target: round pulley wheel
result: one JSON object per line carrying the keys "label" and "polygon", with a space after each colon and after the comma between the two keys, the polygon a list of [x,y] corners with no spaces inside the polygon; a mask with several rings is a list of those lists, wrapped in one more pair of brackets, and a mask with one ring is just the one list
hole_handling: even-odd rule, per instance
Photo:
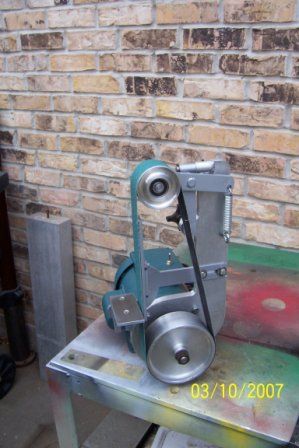
{"label": "round pulley wheel", "polygon": [[13,385],[15,377],[16,369],[16,368],[15,364],[13,360],[10,356],[6,354],[2,354],[1,356],[0,354],[0,399],[4,397],[9,391]]}
{"label": "round pulley wheel", "polygon": [[180,184],[177,175],[173,170],[166,166],[155,166],[146,170],[141,177],[138,184],[138,199],[148,207],[156,209],[162,209],[168,207],[178,196],[180,189]]}
{"label": "round pulley wheel", "polygon": [[200,321],[197,316],[191,313],[183,311],[175,311],[161,316],[151,323],[146,329],[147,363],[149,370],[153,376],[163,382],[171,384],[178,384],[190,381],[202,374],[209,366],[213,360],[215,353],[215,343],[213,337]]}

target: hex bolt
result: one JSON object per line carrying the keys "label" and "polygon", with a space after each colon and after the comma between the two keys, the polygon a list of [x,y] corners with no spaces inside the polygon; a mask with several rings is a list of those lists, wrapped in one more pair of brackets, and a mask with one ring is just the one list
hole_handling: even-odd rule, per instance
{"label": "hex bolt", "polygon": [[190,177],[187,181],[187,184],[188,188],[194,188],[196,184],[196,181],[194,177]]}
{"label": "hex bolt", "polygon": [[123,312],[123,314],[127,315],[128,314],[131,312],[127,309],[124,309]]}
{"label": "hex bolt", "polygon": [[178,363],[182,365],[183,365],[187,364],[190,360],[190,357],[188,351],[185,349],[180,349],[175,353],[175,357]]}
{"label": "hex bolt", "polygon": [[120,301],[124,301],[125,299],[125,297],[124,296],[120,296],[118,300]]}
{"label": "hex bolt", "polygon": [[226,268],[224,266],[222,269],[221,267],[218,271],[219,276],[223,277],[226,276],[227,272]]}
{"label": "hex bolt", "polygon": [[201,278],[204,279],[207,277],[207,271],[201,271]]}

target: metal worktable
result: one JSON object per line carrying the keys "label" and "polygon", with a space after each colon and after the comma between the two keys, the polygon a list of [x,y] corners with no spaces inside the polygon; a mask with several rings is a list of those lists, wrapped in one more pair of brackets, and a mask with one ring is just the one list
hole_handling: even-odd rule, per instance
{"label": "metal worktable", "polygon": [[[297,422],[299,411],[299,360],[297,356],[299,339],[299,303],[297,262],[292,254],[277,266],[273,262],[273,253],[258,252],[259,265],[252,265],[252,252],[243,260],[236,248],[230,270],[227,318],[221,335],[217,337],[217,355],[208,371],[195,382],[209,384],[212,389],[215,384],[237,384],[241,393],[243,383],[284,384],[280,398],[267,399],[249,398],[244,394],[234,398],[222,397],[219,388],[211,399],[195,399],[191,397],[190,384],[182,386],[170,386],[163,384],[152,377],[139,357],[129,352],[122,334],[118,334],[109,329],[101,316],[48,363],[48,375],[60,448],[78,448],[78,444],[70,395],[71,392],[99,402],[104,405],[226,448],[261,448],[287,444],[290,440]],[[276,348],[264,345],[273,343]]]}

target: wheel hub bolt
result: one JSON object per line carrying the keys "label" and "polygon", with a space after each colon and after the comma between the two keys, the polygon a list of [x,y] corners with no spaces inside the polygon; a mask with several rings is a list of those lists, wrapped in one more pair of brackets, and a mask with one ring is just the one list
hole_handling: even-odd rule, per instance
{"label": "wheel hub bolt", "polygon": [[190,357],[188,351],[185,349],[180,349],[175,353],[175,357],[178,363],[182,365],[183,365],[187,364],[190,360]]}

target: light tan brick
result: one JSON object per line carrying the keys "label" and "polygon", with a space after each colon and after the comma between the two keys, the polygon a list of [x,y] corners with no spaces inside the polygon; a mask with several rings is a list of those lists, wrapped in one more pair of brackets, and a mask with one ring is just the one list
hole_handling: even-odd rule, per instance
{"label": "light tan brick", "polygon": [[67,46],[69,50],[105,50],[114,49],[116,46],[116,35],[115,31],[109,30],[86,30],[88,31],[68,32],[67,35]]}
{"label": "light tan brick", "polygon": [[128,216],[129,208],[128,201],[123,200],[111,199],[87,196],[83,196],[82,202],[83,206],[86,210],[92,211],[97,213],[101,213],[116,216]]}
{"label": "light tan brick", "polygon": [[200,78],[196,79],[191,79],[189,78],[184,80],[184,96],[196,98],[197,97],[213,99],[240,100],[245,99],[244,90],[244,85],[243,81],[239,80],[219,79],[204,79]]}
{"label": "light tan brick", "polygon": [[[84,210],[80,209],[73,208],[69,209],[70,208],[63,208],[63,216],[70,218],[73,224],[79,226],[87,227],[92,228],[99,230],[105,230],[106,226],[105,221],[105,216],[100,216],[94,213],[89,213]],[[96,179],[99,181],[101,179]]]}
{"label": "light tan brick", "polygon": [[270,204],[248,199],[235,197],[233,203],[233,216],[235,216],[247,218],[260,221],[279,222],[279,206],[274,204]]}
{"label": "light tan brick", "polygon": [[291,179],[294,179],[299,180],[299,159],[295,159],[291,160]]}
{"label": "light tan brick", "polygon": [[281,178],[284,177],[285,167],[285,159],[277,157],[272,157],[252,156],[244,154],[225,152],[225,158],[230,165],[232,171],[243,174],[253,174],[257,175],[273,177],[277,177]]}
{"label": "light tan brick", "polygon": [[265,106],[261,107],[251,106],[225,105],[219,106],[220,116],[220,123],[225,124],[253,126],[279,127],[282,126],[284,114],[284,109],[280,107],[269,107]]}
{"label": "light tan brick", "polygon": [[78,204],[79,200],[79,193],[72,191],[67,191],[63,189],[40,188],[40,196],[42,201],[52,204],[57,205],[74,206]]}
{"label": "light tan brick", "polygon": [[[98,294],[100,290],[101,291],[105,291],[109,290],[109,284],[102,280],[85,276],[78,276],[78,274],[75,278],[75,286],[78,288],[93,292]],[[81,316],[89,318],[94,320],[100,316],[100,310],[93,307],[81,305],[77,304],[77,314]]]}
{"label": "light tan brick", "polygon": [[83,231],[84,239],[87,243],[118,251],[122,251],[126,250],[126,238],[118,235],[113,235],[110,233],[104,232],[100,232],[92,229],[84,228]]}
{"label": "light tan brick", "polygon": [[62,151],[71,152],[81,153],[85,154],[102,155],[104,151],[103,144],[101,141],[94,139],[82,137],[78,137],[60,136],[60,146]]}
{"label": "light tan brick", "polygon": [[184,3],[186,2],[174,3],[175,2],[166,3],[160,2],[162,3],[157,4],[157,24],[177,24],[181,23],[214,22],[218,21],[218,6],[217,1],[213,0],[208,0],[200,3],[199,1]]}
{"label": "light tan brick", "polygon": [[17,51],[18,47],[17,38],[18,37],[7,34],[8,35],[4,35],[0,36],[0,51],[5,53],[10,52]]}
{"label": "light tan brick", "polygon": [[81,27],[90,27],[95,26],[96,20],[96,13],[95,9],[91,8],[80,8],[78,9],[57,9],[48,11],[48,20],[49,28],[58,28]]}
{"label": "light tan brick", "polygon": [[254,149],[258,151],[272,152],[276,152],[284,154],[295,155],[299,156],[299,135],[285,131],[276,131],[258,130],[254,130]]}
{"label": "light tan brick", "polygon": [[32,12],[26,11],[21,12],[16,12],[8,13],[4,14],[4,22],[6,26],[6,29],[10,31],[13,30],[36,29],[45,29],[45,13],[42,11],[36,11]]}
{"label": "light tan brick", "polygon": [[285,225],[289,226],[290,227],[299,228],[299,208],[291,207],[292,206],[288,206],[285,208],[284,221]]}
{"label": "light tan brick", "polygon": [[12,76],[0,76],[0,90],[22,91],[26,90],[26,86],[25,81],[22,77]]}
{"label": "light tan brick", "polygon": [[58,187],[60,184],[60,173],[52,170],[47,170],[39,168],[34,167],[34,168],[29,167],[25,167],[25,172],[24,170],[25,177],[25,181],[29,183]]}
{"label": "light tan brick", "polygon": [[293,108],[291,112],[291,128],[295,130],[299,130],[299,108]]}
{"label": "light tan brick", "polygon": [[51,108],[50,100],[50,96],[42,95],[13,95],[11,96],[12,100],[14,109],[25,110],[36,110],[49,111]]}
{"label": "light tan brick", "polygon": [[112,7],[103,7],[99,9],[99,22],[100,26],[121,25],[146,25],[152,23],[152,11],[151,2],[147,1],[148,2],[138,2],[137,4],[123,5]]}
{"label": "light tan brick", "polygon": [[[77,190],[83,190],[95,193],[101,193],[106,192],[106,187],[105,180],[86,176],[72,175],[68,175],[64,174],[63,179],[63,186],[68,189]],[[103,230],[103,224],[100,229]]]}
{"label": "light tan brick", "polygon": [[114,179],[109,181],[108,190],[109,194],[118,198],[130,198],[130,186],[129,182],[127,182],[116,180],[115,181]]}
{"label": "light tan brick", "polygon": [[211,120],[214,118],[213,107],[212,103],[203,103],[195,102],[179,101],[157,100],[156,103],[157,116],[162,117],[179,119],[184,120]]}
{"label": "light tan brick", "polygon": [[140,161],[146,159],[151,159],[155,157],[155,150],[153,146],[149,144],[145,144],[135,143],[131,141],[114,141],[110,142],[109,141],[108,152],[109,157],[132,161]]}
{"label": "light tan brick", "polygon": [[52,135],[43,134],[39,134],[20,132],[19,130],[19,143],[21,147],[39,149],[56,150],[56,136]]}
{"label": "light tan brick", "polygon": [[116,272],[116,268],[109,266],[104,266],[97,263],[91,262],[86,262],[88,274],[94,277],[106,280],[112,282],[114,281],[115,274]]}
{"label": "light tan brick", "polygon": [[299,185],[294,183],[274,181],[266,180],[268,181],[253,179],[248,179],[248,195],[256,197],[262,199],[271,200],[279,202],[287,202],[299,204]]}
{"label": "light tan brick", "polygon": [[30,128],[32,125],[32,117],[31,112],[20,112],[9,111],[5,112],[0,113],[0,125],[4,126],[13,127],[19,127]]}
{"label": "light tan brick", "polygon": [[19,163],[17,164],[34,165],[35,163],[35,151],[29,151],[10,149],[2,149],[1,153],[2,155],[2,161],[4,162]]}
{"label": "light tan brick", "polygon": [[120,87],[117,79],[110,75],[104,75],[83,75],[73,76],[73,83],[75,92],[98,93],[120,93]]}
{"label": "light tan brick", "polygon": [[236,129],[213,127],[211,126],[204,126],[194,125],[189,127],[189,142],[193,143],[197,143],[206,145],[215,146],[235,148],[243,148],[249,144],[249,132],[237,130]]}
{"label": "light tan brick", "polygon": [[100,56],[100,70],[112,70],[120,72],[150,71],[151,58],[149,55],[135,54],[130,54],[114,53],[112,54],[105,54]]}
{"label": "light tan brick", "polygon": [[53,0],[27,0],[27,6],[31,8],[39,8],[53,6]]}
{"label": "light tan brick", "polygon": [[15,55],[7,57],[7,71],[14,72],[37,71],[42,71],[47,70],[47,56],[43,54],[35,55],[21,54],[23,55]]}
{"label": "light tan brick", "polygon": [[94,174],[102,176],[122,178],[128,178],[127,166],[125,161],[121,161],[101,159],[95,158],[87,158],[81,157],[81,167],[82,173],[87,174]]}
{"label": "light tan brick", "polygon": [[263,243],[289,248],[295,249],[299,249],[299,230],[295,229],[285,228],[277,225],[271,224],[265,224],[254,222],[249,222],[245,224],[246,228],[246,239],[252,240]]}
{"label": "light tan brick", "polygon": [[34,91],[64,92],[69,91],[69,81],[67,76],[61,75],[38,75],[34,76],[28,76],[28,86],[29,90]]}
{"label": "light tan brick", "polygon": [[53,114],[35,114],[35,125],[36,129],[49,131],[62,132],[74,132],[76,129],[74,118],[73,116],[69,116]]}
{"label": "light tan brick", "polygon": [[24,4],[24,0],[0,0],[0,10],[6,10],[21,9],[25,6]]}
{"label": "light tan brick", "polygon": [[95,56],[90,54],[56,54],[51,56],[50,61],[50,67],[51,71],[66,72],[86,71],[91,70],[96,70],[96,63]]}
{"label": "light tan brick", "polygon": [[91,113],[97,113],[98,105],[98,98],[94,96],[85,96],[87,95],[82,96],[74,95],[70,96],[64,95],[54,96],[54,110],[62,112],[68,112]]}
{"label": "light tan brick", "polygon": [[145,122],[141,122],[133,121],[131,129],[131,133],[132,137],[165,140],[170,140],[179,141],[183,140],[183,128],[181,125],[166,123]]}
{"label": "light tan brick", "polygon": [[5,70],[4,61],[5,63],[4,57],[0,57],[0,72],[3,72]]}
{"label": "light tan brick", "polygon": [[270,0],[224,0],[224,18],[225,22],[235,23],[242,22],[285,22],[292,21],[295,17],[295,10],[296,4],[295,0],[282,0],[278,2]]}
{"label": "light tan brick", "polygon": [[9,109],[9,95],[7,94],[0,94],[0,109]]}
{"label": "light tan brick", "polygon": [[39,162],[42,167],[59,169],[68,171],[72,171],[76,170],[77,166],[77,156],[73,155],[57,154],[49,154],[41,152],[39,152],[38,156]]}
{"label": "light tan brick", "polygon": [[8,174],[10,180],[19,181],[23,181],[23,169],[22,165],[6,165],[5,163],[5,170]]}
{"label": "light tan brick", "polygon": [[80,117],[79,120],[80,131],[85,133],[111,136],[116,135],[123,136],[127,134],[126,125],[123,121],[118,119],[97,117]]}
{"label": "light tan brick", "polygon": [[98,262],[103,263],[110,263],[109,251],[93,246],[90,246],[86,244],[84,245],[74,244],[74,256],[80,258],[84,259]]}
{"label": "light tan brick", "polygon": [[103,113],[109,115],[132,116],[138,116],[151,117],[153,116],[151,100],[144,98],[108,98],[103,97],[102,100]]}

